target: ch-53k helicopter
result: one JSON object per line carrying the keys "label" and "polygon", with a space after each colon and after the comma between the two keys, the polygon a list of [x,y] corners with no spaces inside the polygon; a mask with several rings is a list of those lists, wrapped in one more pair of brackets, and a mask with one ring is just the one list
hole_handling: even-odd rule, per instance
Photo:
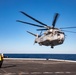
{"label": "ch-53k helicopter", "polygon": [[[30,25],[38,27],[39,27],[41,28],[36,30],[39,31],[41,31],[40,35],[38,35],[28,31],[27,32],[35,36],[36,38],[34,43],[38,43],[40,46],[43,45],[47,46],[51,46],[51,48],[52,48],[57,45],[63,44],[63,43],[65,39],[65,34],[66,33],[62,32],[67,30],[63,30],[61,29],[66,29],[70,28],[68,29],[72,28],[76,28],[76,26],[72,27],[56,28],[55,29],[55,25],[59,15],[58,13],[55,14],[54,19],[52,23],[52,26],[48,26],[47,24],[43,23],[36,19],[32,17],[26,13],[22,11],[20,11],[22,14],[35,21],[41,25],[39,25],[27,22],[21,21],[22,20],[17,20],[17,22],[19,22]],[[66,31],[69,32],[76,33],[76,32],[70,31]],[[43,33],[42,35],[42,31],[46,31]]]}

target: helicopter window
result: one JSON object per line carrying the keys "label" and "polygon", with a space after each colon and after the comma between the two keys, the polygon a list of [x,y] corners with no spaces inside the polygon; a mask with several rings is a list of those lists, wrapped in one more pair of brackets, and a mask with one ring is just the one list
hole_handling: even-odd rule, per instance
{"label": "helicopter window", "polygon": [[59,31],[55,31],[55,33],[61,33]]}
{"label": "helicopter window", "polygon": [[57,33],[62,33],[58,31],[57,31]]}
{"label": "helicopter window", "polygon": [[59,32],[59,31],[56,33],[60,33],[65,34],[63,32]]}
{"label": "helicopter window", "polygon": [[60,36],[59,32],[57,35],[58,36]]}
{"label": "helicopter window", "polygon": [[45,35],[48,35],[52,33],[53,32],[49,32]]}

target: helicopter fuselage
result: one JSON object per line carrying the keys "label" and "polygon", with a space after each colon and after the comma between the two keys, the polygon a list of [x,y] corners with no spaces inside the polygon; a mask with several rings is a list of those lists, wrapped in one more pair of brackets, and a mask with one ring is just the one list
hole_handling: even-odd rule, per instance
{"label": "helicopter fuselage", "polygon": [[65,38],[65,34],[58,29],[52,29],[54,30],[51,29],[49,30],[47,30],[42,36],[38,37],[35,39],[35,43],[38,43],[40,45],[51,46],[51,48],[54,48],[52,47],[63,43]]}
{"label": "helicopter fuselage", "polygon": [[[62,44],[64,42],[65,36],[64,32],[62,32],[62,31],[67,31],[67,32],[76,33],[76,32],[73,32],[73,31],[67,31],[67,30],[63,30],[63,29],[68,29],[68,28],[76,28],[76,26],[73,27],[55,28],[56,22],[59,16],[59,13],[56,13],[53,20],[53,19],[52,26],[49,26],[46,24],[34,18],[35,18],[22,11],[20,11],[23,15],[27,16],[29,18],[40,24],[33,24],[33,23],[29,23],[29,22],[21,21],[21,20],[17,20],[17,22],[21,22],[21,23],[27,24],[33,26],[39,27],[40,29],[37,29],[37,31],[45,31],[44,34],[41,35],[41,32],[40,35],[38,35],[28,31],[27,31],[28,33],[36,37],[36,39],[35,39],[35,43],[38,43],[39,45],[51,46],[52,49],[54,46]],[[62,30],[62,31],[61,31]]]}

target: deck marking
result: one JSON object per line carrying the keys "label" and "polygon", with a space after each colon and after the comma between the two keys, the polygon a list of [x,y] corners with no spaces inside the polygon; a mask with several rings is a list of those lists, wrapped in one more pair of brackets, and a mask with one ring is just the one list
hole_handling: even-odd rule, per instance
{"label": "deck marking", "polygon": [[43,74],[53,74],[55,72],[43,72]]}
{"label": "deck marking", "polygon": [[5,73],[7,73],[7,71],[3,69],[0,69]]}
{"label": "deck marking", "polygon": [[22,72],[18,73],[0,73],[0,75],[18,75],[16,74],[21,75],[32,74],[32,75],[41,74],[47,74],[45,75],[50,74],[72,74],[72,73],[76,74],[76,72]]}
{"label": "deck marking", "polygon": [[66,72],[54,72],[57,74],[64,74]]}
{"label": "deck marking", "polygon": [[1,75],[16,75],[16,73],[4,73]]}
{"label": "deck marking", "polygon": [[31,72],[31,74],[36,74],[34,75],[38,74],[42,74],[42,72]]}
{"label": "deck marking", "polygon": [[19,75],[22,75],[29,74],[29,72],[20,72]]}

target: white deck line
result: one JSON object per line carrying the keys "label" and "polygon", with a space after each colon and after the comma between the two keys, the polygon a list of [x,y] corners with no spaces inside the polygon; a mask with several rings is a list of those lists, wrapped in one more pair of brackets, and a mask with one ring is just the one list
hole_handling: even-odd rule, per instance
{"label": "white deck line", "polygon": [[34,58],[4,58],[4,60],[46,60],[46,59]]}
{"label": "white deck line", "polygon": [[67,60],[55,59],[48,59],[36,58],[4,58],[4,60],[45,60],[58,61],[68,62],[72,62],[76,63],[76,61],[71,60]]}
{"label": "white deck line", "polygon": [[50,59],[48,60],[56,61],[60,61],[71,62],[75,62],[76,64],[76,61],[71,60],[67,60],[55,59]]}

